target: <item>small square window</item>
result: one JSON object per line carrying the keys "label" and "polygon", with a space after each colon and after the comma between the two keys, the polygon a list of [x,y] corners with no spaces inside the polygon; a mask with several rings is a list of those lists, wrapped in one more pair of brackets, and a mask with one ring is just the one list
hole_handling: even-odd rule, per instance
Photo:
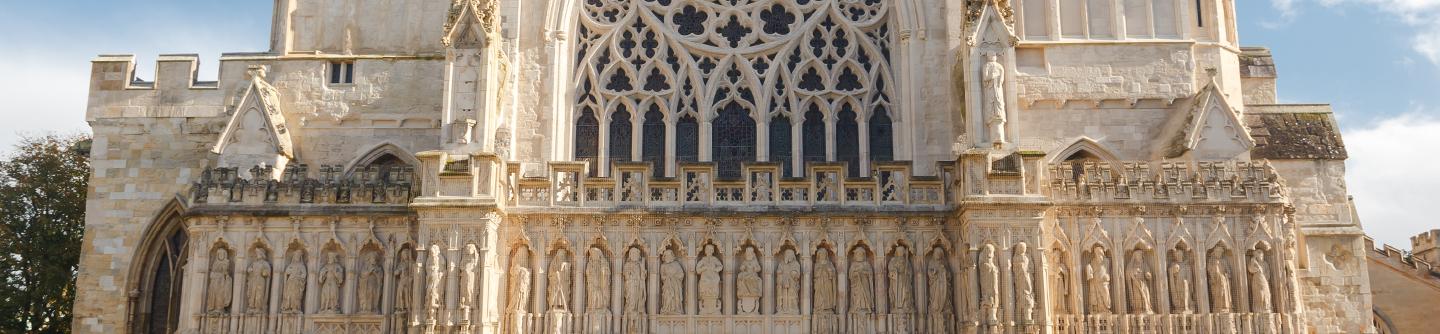
{"label": "small square window", "polygon": [[334,84],[353,84],[354,62],[331,62],[329,68],[329,83]]}

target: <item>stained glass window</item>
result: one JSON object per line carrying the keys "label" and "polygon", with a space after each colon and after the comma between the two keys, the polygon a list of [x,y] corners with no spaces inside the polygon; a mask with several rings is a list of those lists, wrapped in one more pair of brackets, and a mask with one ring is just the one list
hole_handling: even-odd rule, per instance
{"label": "stained glass window", "polygon": [[790,119],[784,115],[778,115],[770,120],[769,129],[769,161],[779,163],[782,167],[782,175],[791,176],[795,176],[791,169],[793,156],[792,152],[791,123]]}
{"label": "stained glass window", "polygon": [[631,162],[632,132],[631,114],[626,106],[622,104],[616,107],[616,109],[611,115],[609,126],[608,157],[612,162]]}
{"label": "stained glass window", "polygon": [[803,160],[808,163],[811,162],[822,162],[827,161],[826,144],[826,129],[824,117],[818,106],[812,105],[805,115],[805,119],[802,128],[802,144]]}
{"label": "stained glass window", "polygon": [[694,117],[687,115],[680,119],[676,126],[676,157],[678,162],[695,162],[699,161],[699,155],[698,151],[699,141],[699,128],[698,123]]}
{"label": "stained glass window", "polygon": [[653,167],[654,172],[658,175],[665,175],[668,169],[665,163],[666,133],[666,126],[663,114],[660,110],[659,106],[652,104],[646,112],[642,129],[642,161],[649,162]]}
{"label": "stained glass window", "polygon": [[870,148],[869,154],[872,162],[894,161],[894,153],[893,146],[894,136],[891,119],[883,106],[875,109],[868,122],[868,137]]}
{"label": "stained glass window", "polygon": [[847,163],[848,173],[849,177],[859,177],[861,168],[860,159],[859,129],[853,105],[849,104],[845,104],[841,106],[836,125],[836,160]]}
{"label": "stained glass window", "polygon": [[713,161],[717,164],[718,174],[721,178],[739,178],[741,174],[741,162],[754,161],[756,156],[756,125],[753,119],[749,115],[748,110],[737,102],[731,102],[722,109],[717,119],[713,121],[712,130],[713,137],[712,142]]}
{"label": "stained glass window", "polygon": [[577,161],[586,161],[590,163],[591,168],[590,173],[594,176],[598,166],[596,166],[599,150],[599,125],[592,109],[588,107],[583,108],[579,118],[576,123],[574,155]]}

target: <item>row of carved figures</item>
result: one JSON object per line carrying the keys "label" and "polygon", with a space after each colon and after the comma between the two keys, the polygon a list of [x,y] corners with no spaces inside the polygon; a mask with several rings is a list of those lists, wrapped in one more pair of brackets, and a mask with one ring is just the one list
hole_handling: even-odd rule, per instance
{"label": "row of carved figures", "polygon": [[[232,313],[254,315],[270,314],[273,306],[278,314],[346,314],[342,299],[347,279],[355,279],[354,314],[379,314],[383,312],[382,297],[387,276],[379,250],[365,251],[361,253],[354,277],[348,276],[339,251],[326,250],[316,272],[307,266],[304,251],[293,249],[287,253],[284,266],[277,268],[266,249],[258,247],[253,249],[248,265],[243,268],[234,268],[232,249],[219,246],[210,252],[205,286],[204,313],[211,316],[224,316]],[[400,287],[410,286],[415,278],[414,270],[405,270],[414,266],[415,259],[411,250],[406,248],[398,257],[392,273],[394,285]],[[412,289],[399,288],[395,290],[392,312],[403,313],[409,311]],[[245,275],[244,286],[237,292],[234,283],[235,275]],[[314,306],[307,310],[306,305],[307,292],[315,297]],[[244,304],[235,305],[237,294]],[[278,303],[272,306],[272,292]]]}

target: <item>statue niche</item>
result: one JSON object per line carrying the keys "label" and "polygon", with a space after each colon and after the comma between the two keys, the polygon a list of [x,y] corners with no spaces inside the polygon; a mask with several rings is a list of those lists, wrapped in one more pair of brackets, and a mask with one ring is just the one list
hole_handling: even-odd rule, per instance
{"label": "statue niche", "polygon": [[780,254],[780,263],[776,275],[776,313],[784,315],[796,315],[800,314],[800,296],[801,282],[803,274],[800,262],[796,259],[796,255],[793,249],[787,248]]}
{"label": "statue niche", "polygon": [[247,269],[246,288],[246,301],[247,313],[252,314],[266,314],[269,308],[270,280],[272,273],[272,268],[270,263],[268,253],[264,248],[257,247],[252,250],[253,257]]}
{"label": "statue niche", "polygon": [[754,247],[744,247],[742,251],[740,267],[736,279],[736,313],[744,315],[754,315],[759,313],[759,306],[763,291],[762,269]]}
{"label": "statue niche", "polygon": [[206,312],[212,315],[221,315],[229,313],[232,299],[233,280],[231,254],[230,250],[222,246],[213,250],[211,254],[211,262],[209,267],[206,294]]}
{"label": "statue niche", "polygon": [[686,274],[685,270],[679,260],[675,250],[673,249],[666,249],[662,256],[662,260],[660,276],[660,286],[661,290],[660,299],[660,313],[666,315],[680,315],[685,313],[684,308],[684,283]]}
{"label": "statue niche", "polygon": [[1151,286],[1153,279],[1153,274],[1148,264],[1145,260],[1145,250],[1141,249],[1137,249],[1131,252],[1131,257],[1129,263],[1127,264],[1126,283],[1129,300],[1130,308],[1132,314],[1153,314],[1154,312]]}
{"label": "statue niche", "polygon": [[331,250],[326,253],[326,260],[325,264],[321,266],[318,279],[319,291],[319,312],[326,314],[341,314],[340,296],[345,279],[345,271],[340,259],[340,254],[338,250]]}
{"label": "statue niche", "polygon": [[281,292],[281,312],[285,314],[299,314],[304,313],[304,303],[305,291],[308,272],[305,262],[305,251],[293,245],[287,256],[284,280]]}
{"label": "statue niche", "polygon": [[1111,293],[1111,276],[1107,264],[1108,255],[1103,246],[1095,245],[1089,255],[1089,263],[1085,265],[1086,298],[1089,314],[1112,314]]}
{"label": "statue niche", "polygon": [[711,244],[706,246],[697,263],[695,272],[698,277],[698,285],[697,290],[699,310],[699,314],[706,315],[721,315],[721,291],[723,264],[720,259],[715,245]]}
{"label": "statue niche", "polygon": [[635,247],[628,250],[622,269],[624,332],[628,334],[641,334],[645,332],[646,312],[646,295],[648,271],[645,264],[641,248]]}
{"label": "statue niche", "polygon": [[384,270],[380,258],[381,256],[378,250],[372,249],[363,253],[361,257],[357,295],[357,306],[360,314],[375,314],[380,313],[381,296],[383,293]]}

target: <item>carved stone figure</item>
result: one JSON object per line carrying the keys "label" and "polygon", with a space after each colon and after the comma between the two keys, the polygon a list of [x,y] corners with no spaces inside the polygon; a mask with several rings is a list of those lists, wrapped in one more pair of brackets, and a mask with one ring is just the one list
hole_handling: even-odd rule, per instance
{"label": "carved stone figure", "polygon": [[479,264],[480,258],[477,247],[473,244],[467,244],[464,251],[461,267],[461,281],[458,292],[459,308],[468,310],[474,307],[474,297],[479,274],[476,271]]}
{"label": "carved stone figure", "polygon": [[414,253],[413,249],[404,249],[398,256],[397,263],[394,269],[395,283],[395,296],[393,306],[394,313],[403,313],[407,312],[411,309],[413,301],[413,294],[415,262]]}
{"label": "carved stone figure", "polygon": [[999,296],[999,271],[996,262],[995,247],[991,244],[987,244],[982,247],[981,254],[981,258],[978,264],[980,272],[980,307],[985,316],[986,324],[997,324],[999,320],[999,309],[1000,305]]}
{"label": "carved stone figure", "polygon": [[699,312],[701,314],[713,315],[721,313],[721,272],[724,266],[718,257],[717,251],[713,245],[707,245],[704,252],[701,257],[696,266],[696,273],[699,277],[697,291],[698,296]]}
{"label": "carved stone figure", "polygon": [[799,301],[799,297],[801,286],[801,280],[803,275],[800,263],[796,260],[794,252],[788,249],[781,253],[781,261],[777,273],[776,286],[776,313],[784,315],[796,315],[800,313]]}
{"label": "carved stone figure", "polygon": [[565,260],[566,251],[559,251],[556,255],[550,267],[547,299],[551,311],[561,312],[569,310],[568,304],[570,291],[572,287],[571,282],[570,263]]}
{"label": "carved stone figure", "polygon": [[1168,270],[1168,275],[1171,299],[1171,307],[1175,314],[1188,314],[1193,312],[1191,292],[1192,287],[1191,280],[1191,272],[1181,263],[1184,263],[1184,253],[1180,249],[1172,253],[1172,258]]}
{"label": "carved stone figure", "polygon": [[905,247],[900,247],[895,251],[896,255],[891,259],[888,268],[889,289],[891,313],[912,313],[914,310],[914,299],[912,289],[914,282],[913,272],[911,266],[910,255]]}
{"label": "carved stone figure", "polygon": [[829,252],[825,250],[820,250],[817,254],[814,265],[813,282],[813,304],[814,313],[821,314],[832,314],[836,313],[838,296],[837,284],[838,272],[836,267],[830,256]]}
{"label": "carved stone figure", "polygon": [[384,274],[378,252],[368,252],[363,256],[362,265],[358,282],[357,301],[360,313],[371,314],[380,312],[381,295],[383,294],[383,285]]}
{"label": "carved stone figure", "polygon": [[641,314],[645,313],[645,306],[646,280],[648,273],[639,250],[631,250],[628,255],[627,259],[623,266],[622,276],[624,289],[623,296],[624,305],[623,309],[626,314]]}
{"label": "carved stone figure", "polygon": [[1270,280],[1266,272],[1265,265],[1263,261],[1264,254],[1261,251],[1257,250],[1252,252],[1247,267],[1248,276],[1250,285],[1250,295],[1252,302],[1251,307],[1253,313],[1268,313],[1273,311]]}
{"label": "carved stone figure", "polygon": [[508,290],[510,299],[508,303],[508,309],[513,312],[523,313],[527,312],[532,281],[531,272],[527,265],[523,265],[523,260],[518,258],[511,261],[510,278]]}
{"label": "carved stone figure", "polygon": [[1219,250],[1212,251],[1207,261],[1207,273],[1210,295],[1210,300],[1212,309],[1212,313],[1228,313],[1231,309],[1231,285],[1229,275],[1220,258],[1224,256],[1223,252]]}
{"label": "carved stone figure", "polygon": [[269,308],[270,280],[272,272],[271,264],[264,249],[259,248],[255,248],[253,258],[247,270],[246,289],[246,296],[247,313],[254,314],[265,314]]}
{"label": "carved stone figure", "polygon": [[996,53],[988,53],[986,57],[986,62],[983,67],[982,73],[983,89],[983,103],[982,110],[984,111],[985,123],[989,128],[989,135],[993,144],[999,145],[1005,143],[1006,102],[1005,87],[1006,69],[998,62]]}
{"label": "carved stone figure", "polygon": [[598,248],[591,251],[586,265],[585,286],[587,301],[586,307],[592,312],[601,312],[608,313],[610,302],[610,271],[609,262]]}
{"label": "carved stone figure", "polygon": [[292,250],[289,254],[285,271],[285,275],[282,293],[281,311],[288,314],[303,313],[303,303],[305,292],[307,273],[307,269],[304,263],[303,252],[299,250]]}
{"label": "carved stone figure", "polygon": [[1015,290],[1016,308],[1018,312],[1018,316],[1021,323],[1028,323],[1034,320],[1035,302],[1035,294],[1033,280],[1033,273],[1031,265],[1031,260],[1026,243],[1022,242],[1014,245],[1014,257],[1012,261],[1013,280],[1015,285]]}
{"label": "carved stone figure", "polygon": [[929,313],[928,329],[930,333],[952,333],[950,320],[953,315],[953,305],[951,301],[952,296],[950,288],[953,283],[943,255],[939,250],[932,253],[927,272],[929,293],[928,299],[929,305],[928,309]]}
{"label": "carved stone figure", "polygon": [[850,312],[858,314],[868,314],[873,312],[875,304],[874,281],[874,270],[869,262],[866,250],[862,248],[855,248],[851,253],[850,262],[848,272]]}
{"label": "carved stone figure", "polygon": [[1090,263],[1086,265],[1085,273],[1088,290],[1088,304],[1091,314],[1107,314],[1111,313],[1111,276],[1105,264],[1106,256],[1105,248],[1096,245],[1093,249]]}
{"label": "carved stone figure", "polygon": [[1055,273],[1053,277],[1055,282],[1052,288],[1055,292],[1055,296],[1056,312],[1060,314],[1070,314],[1071,300],[1071,276],[1070,269],[1065,260],[1065,255],[1057,251],[1054,256]]}
{"label": "carved stone figure", "polygon": [[222,248],[214,250],[212,257],[212,261],[209,268],[206,310],[212,314],[221,314],[228,313],[232,302],[233,278],[231,271],[231,253],[227,250]]}
{"label": "carved stone figure", "polygon": [[439,245],[433,245],[430,249],[430,263],[429,270],[428,303],[430,308],[431,318],[433,319],[436,312],[443,306],[444,286],[444,260],[441,255]]}
{"label": "carved stone figure", "polygon": [[1152,314],[1153,310],[1150,283],[1153,278],[1153,274],[1147,270],[1148,266],[1144,262],[1143,254],[1139,251],[1134,251],[1128,265],[1129,271],[1127,277],[1128,293],[1132,313],[1143,314]]}
{"label": "carved stone figure", "polygon": [[344,274],[344,268],[340,261],[340,256],[338,252],[331,252],[325,265],[320,268],[318,283],[320,288],[319,295],[319,310],[322,313],[337,314],[341,313],[340,296],[345,279]]}
{"label": "carved stone figure", "polygon": [[683,267],[679,262],[674,250],[667,250],[662,256],[662,261],[660,277],[661,282],[660,309],[661,314],[672,315],[677,315],[684,314],[684,306],[683,302],[684,294],[684,281],[686,273]]}
{"label": "carved stone figure", "polygon": [[753,249],[747,248],[743,253],[738,274],[736,278],[736,296],[737,300],[736,309],[737,313],[749,315],[758,314],[759,310],[760,299],[762,296],[762,280],[761,273],[762,269]]}
{"label": "carved stone figure", "polygon": [[763,202],[769,202],[772,198],[772,188],[771,175],[767,173],[757,175],[756,178],[754,188],[754,201]]}

